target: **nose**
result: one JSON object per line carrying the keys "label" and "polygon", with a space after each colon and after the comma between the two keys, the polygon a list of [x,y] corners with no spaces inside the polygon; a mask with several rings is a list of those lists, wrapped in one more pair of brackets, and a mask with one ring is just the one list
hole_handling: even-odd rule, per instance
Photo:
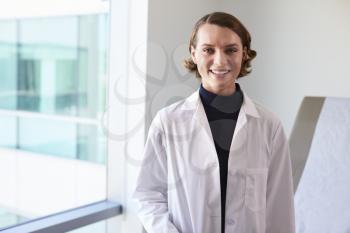
{"label": "nose", "polygon": [[225,66],[227,63],[227,59],[225,53],[223,51],[219,51],[215,53],[214,58],[214,65],[219,66]]}

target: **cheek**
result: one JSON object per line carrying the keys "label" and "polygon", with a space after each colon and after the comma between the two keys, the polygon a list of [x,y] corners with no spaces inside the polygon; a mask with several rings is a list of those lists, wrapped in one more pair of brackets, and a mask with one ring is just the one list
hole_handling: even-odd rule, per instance
{"label": "cheek", "polygon": [[241,56],[236,56],[232,61],[233,64],[237,66],[241,66],[243,62],[243,57]]}
{"label": "cheek", "polygon": [[203,56],[201,56],[197,58],[198,64],[203,67],[206,66],[210,65],[210,58]]}
{"label": "cheek", "polygon": [[208,72],[210,66],[207,60],[202,58],[203,59],[197,60],[197,68],[198,72],[202,75],[200,76],[206,76]]}

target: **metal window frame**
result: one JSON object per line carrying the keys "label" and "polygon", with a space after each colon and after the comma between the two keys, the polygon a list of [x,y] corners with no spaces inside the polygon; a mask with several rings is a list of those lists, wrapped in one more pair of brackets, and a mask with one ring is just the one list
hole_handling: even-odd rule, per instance
{"label": "metal window frame", "polygon": [[122,214],[122,207],[120,204],[106,200],[97,202],[83,206],[50,215],[25,222],[15,225],[7,227],[0,229],[0,233],[27,233],[31,232],[40,233],[60,233],[69,231],[100,221]]}

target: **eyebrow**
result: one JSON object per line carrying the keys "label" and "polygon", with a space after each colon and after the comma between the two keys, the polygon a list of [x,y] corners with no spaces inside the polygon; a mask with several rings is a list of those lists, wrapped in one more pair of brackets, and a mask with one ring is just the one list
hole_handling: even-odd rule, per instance
{"label": "eyebrow", "polygon": [[[224,46],[225,48],[230,47],[235,47],[239,45],[236,43],[232,43],[234,44],[229,44]],[[203,47],[209,46],[207,47],[212,47],[215,45],[205,43],[205,44],[200,45]]]}
{"label": "eyebrow", "polygon": [[231,44],[224,46],[227,47],[233,47],[240,46],[238,44],[234,43],[235,44]]}

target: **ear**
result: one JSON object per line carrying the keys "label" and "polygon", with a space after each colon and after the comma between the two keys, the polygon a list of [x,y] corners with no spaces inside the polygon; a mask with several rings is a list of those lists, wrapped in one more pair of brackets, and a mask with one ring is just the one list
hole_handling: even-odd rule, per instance
{"label": "ear", "polygon": [[194,63],[197,64],[197,63],[195,55],[195,49],[192,45],[191,47],[191,57]]}
{"label": "ear", "polygon": [[242,60],[244,61],[247,60],[248,55],[247,48],[248,47],[244,47],[243,50]]}

